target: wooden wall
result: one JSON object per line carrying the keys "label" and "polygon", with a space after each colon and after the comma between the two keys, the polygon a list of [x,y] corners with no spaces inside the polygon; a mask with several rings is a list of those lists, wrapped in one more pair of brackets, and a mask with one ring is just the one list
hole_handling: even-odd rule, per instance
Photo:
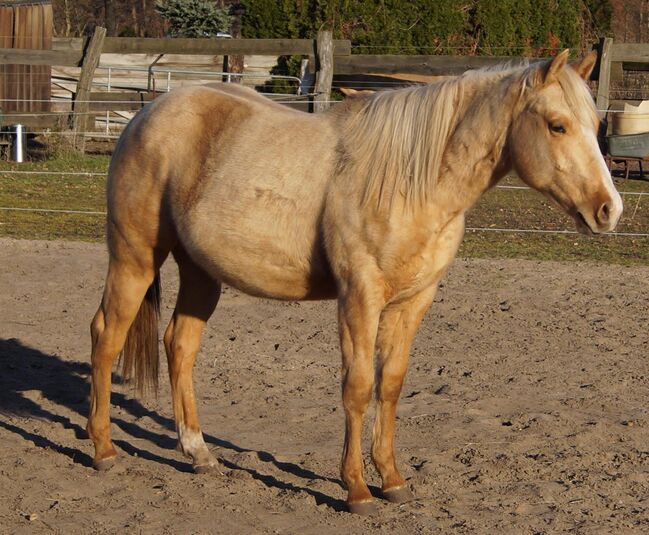
{"label": "wooden wall", "polygon": [[[0,49],[28,49],[47,50],[52,48],[52,36],[53,18],[51,1],[32,1],[4,2],[0,0]],[[36,113],[49,111],[51,92],[51,65],[32,65],[10,64],[0,66],[0,111],[7,112],[15,111]]]}

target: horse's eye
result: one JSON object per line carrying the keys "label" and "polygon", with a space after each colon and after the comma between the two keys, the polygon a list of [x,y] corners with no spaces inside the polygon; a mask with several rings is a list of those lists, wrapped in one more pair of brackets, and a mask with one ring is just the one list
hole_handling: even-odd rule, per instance
{"label": "horse's eye", "polygon": [[566,130],[564,126],[560,123],[556,123],[550,122],[549,125],[549,129],[553,132],[559,134],[565,134]]}

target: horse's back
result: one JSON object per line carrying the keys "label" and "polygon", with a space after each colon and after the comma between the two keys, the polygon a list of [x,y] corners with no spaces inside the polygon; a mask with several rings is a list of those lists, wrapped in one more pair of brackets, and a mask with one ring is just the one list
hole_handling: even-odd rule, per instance
{"label": "horse's back", "polygon": [[109,182],[109,219],[129,227],[140,226],[148,241],[177,240],[203,269],[215,277],[254,294],[290,299],[329,296],[332,286],[323,247],[320,221],[327,185],[333,172],[337,135],[328,121],[283,107],[245,89],[226,86],[226,90],[204,87],[182,89],[159,98],[134,119],[118,144],[111,167]]}

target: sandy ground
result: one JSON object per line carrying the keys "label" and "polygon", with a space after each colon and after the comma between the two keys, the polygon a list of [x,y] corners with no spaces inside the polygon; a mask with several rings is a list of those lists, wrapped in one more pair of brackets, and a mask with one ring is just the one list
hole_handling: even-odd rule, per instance
{"label": "sandy ground", "polygon": [[[92,448],[83,431],[88,405],[88,324],[100,298],[106,261],[103,246],[72,243],[16,241],[0,241],[0,533],[404,533],[649,533],[648,296],[649,268],[509,261],[458,260],[453,266],[418,334],[399,410],[398,459],[418,499],[402,506],[383,503],[376,517],[362,518],[345,513],[338,471],[343,422],[339,399],[339,366],[334,303],[281,303],[257,300],[227,289],[206,333],[196,373],[199,406],[207,442],[224,464],[223,476],[194,476],[188,462],[176,451],[168,383],[164,380],[158,398],[136,399],[127,385],[115,386],[112,417],[115,442],[122,453],[119,464],[105,474],[90,468]],[[177,283],[173,263],[163,269],[164,319],[169,317]],[[369,483],[376,486],[379,480],[368,462]]]}

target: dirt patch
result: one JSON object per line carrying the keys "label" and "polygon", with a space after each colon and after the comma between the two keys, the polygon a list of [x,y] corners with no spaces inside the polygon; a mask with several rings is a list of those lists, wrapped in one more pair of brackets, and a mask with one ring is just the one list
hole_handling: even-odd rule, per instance
{"label": "dirt patch", "polygon": [[[116,385],[113,397],[113,437],[122,454],[118,465],[105,474],[90,469],[92,447],[83,430],[87,413],[89,324],[100,298],[107,259],[102,245],[5,240],[0,240],[0,502],[0,531],[11,533],[364,533],[646,533],[649,528],[649,393],[647,268],[523,261],[457,260],[416,338],[399,412],[398,459],[418,498],[400,507],[383,502],[378,516],[364,519],[342,512],[344,492],[337,477],[343,425],[339,385],[339,365],[334,303],[280,303],[254,299],[227,288],[207,331],[195,373],[199,407],[208,444],[225,466],[223,476],[196,476],[176,448],[167,381],[156,398],[138,400],[127,385]],[[171,314],[177,281],[173,262],[163,269],[164,320]],[[368,461],[369,483],[379,484]]]}

